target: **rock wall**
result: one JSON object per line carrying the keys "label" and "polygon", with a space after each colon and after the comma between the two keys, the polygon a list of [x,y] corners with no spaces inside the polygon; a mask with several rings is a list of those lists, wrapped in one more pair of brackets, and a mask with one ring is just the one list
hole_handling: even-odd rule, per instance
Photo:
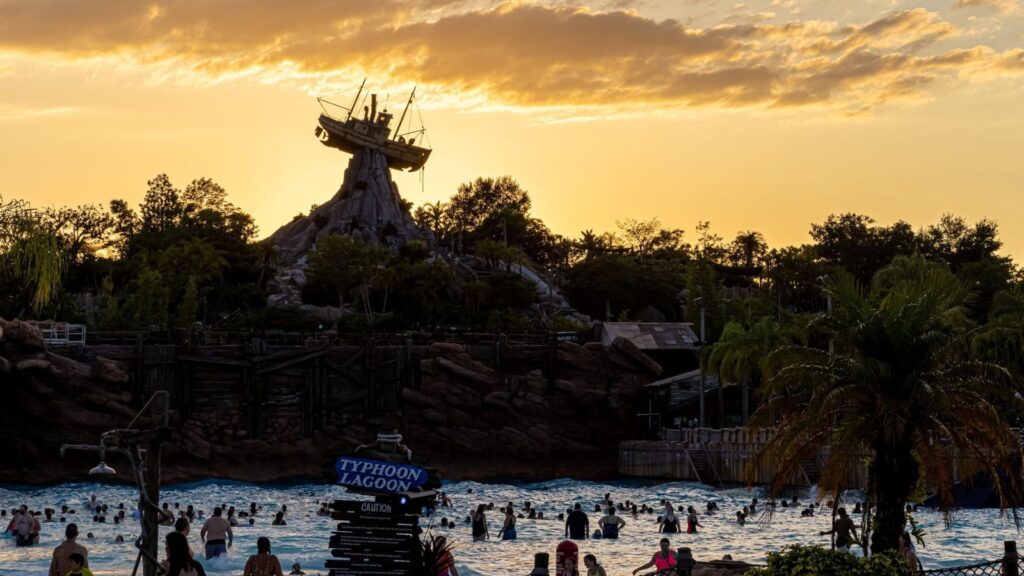
{"label": "rock wall", "polygon": [[[399,428],[421,462],[437,467],[446,478],[493,478],[610,477],[616,474],[617,442],[631,435],[635,410],[633,400],[640,387],[654,376],[658,365],[628,349],[561,343],[552,358],[551,378],[538,370],[515,374],[502,373],[474,359],[458,344],[436,343],[421,362],[418,386],[403,389],[401,412],[356,414],[334,419],[307,440],[283,433],[295,424],[285,418],[259,440],[246,437],[237,407],[219,411],[197,410],[195,402],[189,418],[173,412],[171,418],[174,433],[164,455],[164,480],[173,483],[215,477],[252,481],[271,481],[292,478],[331,479],[334,458],[371,439],[382,428]],[[115,362],[100,357],[86,364],[45,351],[40,333],[25,323],[0,321],[0,404],[0,461],[14,464],[0,467],[0,482],[37,484],[78,479],[96,462],[96,455],[60,454],[61,443],[97,443],[100,433],[130,421],[139,405],[130,376]],[[280,408],[297,402],[297,398],[282,398]],[[110,459],[116,469],[119,455]]]}
{"label": "rock wall", "polygon": [[333,198],[307,215],[296,219],[280,228],[265,241],[276,247],[279,252],[279,271],[269,286],[273,293],[267,302],[273,305],[300,305],[300,288],[305,282],[308,265],[307,256],[320,238],[333,234],[347,234],[369,243],[395,247],[413,240],[432,242],[429,233],[420,230],[415,224],[410,213],[402,204],[397,186],[391,178],[386,156],[376,150],[364,149],[352,156],[345,171],[342,185]]}

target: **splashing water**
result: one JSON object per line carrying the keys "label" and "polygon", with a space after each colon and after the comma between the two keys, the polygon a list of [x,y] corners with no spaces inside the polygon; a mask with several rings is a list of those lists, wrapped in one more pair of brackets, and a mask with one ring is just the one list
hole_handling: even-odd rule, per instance
{"label": "splashing water", "polygon": [[[778,508],[770,523],[751,515],[745,526],[737,526],[735,513],[755,497],[765,501],[762,491],[742,489],[716,490],[694,483],[649,484],[640,482],[597,483],[563,479],[531,484],[508,484],[465,482],[446,483],[444,490],[452,497],[454,508],[439,508],[433,517],[421,519],[421,526],[452,540],[460,575],[519,576],[530,572],[535,552],[554,553],[555,546],[564,538],[564,523],[557,520],[558,513],[578,502],[590,517],[592,531],[601,515],[593,510],[607,492],[615,502],[628,500],[658,508],[662,498],[677,506],[692,506],[701,512],[699,534],[669,534],[673,547],[689,546],[698,560],[713,560],[730,553],[734,559],[763,564],[765,553],[791,543],[829,545],[829,537],[817,533],[830,527],[828,512],[809,518],[800,517],[800,508]],[[262,508],[251,528],[243,518],[228,556],[209,561],[201,559],[200,522],[193,525],[189,538],[193,551],[210,575],[239,575],[259,536],[268,536],[286,574],[294,562],[300,563],[307,574],[327,574],[322,562],[329,557],[328,541],[335,521],[315,515],[320,502],[352,497],[341,487],[317,484],[260,485],[223,481],[208,481],[164,487],[161,501],[211,513],[214,507],[224,503],[246,511],[252,501]],[[36,510],[66,504],[77,512],[66,519],[79,524],[79,542],[88,548],[90,567],[97,576],[130,574],[136,555],[132,542],[140,530],[130,511],[137,498],[135,487],[74,483],[42,488],[0,487],[0,508],[8,510],[23,503]],[[918,550],[926,569],[999,559],[1003,541],[1018,538],[1012,520],[1001,517],[998,510],[969,510],[958,513],[951,528],[945,528],[940,514],[922,509],[914,518],[926,532],[926,546]],[[627,522],[618,539],[578,542],[581,554],[593,553],[610,574],[627,574],[650,559],[662,534],[657,534],[656,514],[619,514]],[[64,523],[43,521],[39,546],[15,548],[13,538],[0,538],[0,576],[25,576],[47,573],[53,548],[63,539]],[[518,519],[518,540],[501,542],[496,538],[503,518],[498,509],[511,501],[518,513],[527,500],[546,517],[542,520]],[[129,516],[124,524],[94,523],[85,506],[92,493],[114,510],[123,502]],[[477,504],[492,502],[496,508],[486,514],[492,540],[472,543],[467,517]],[[273,516],[283,503],[288,506],[287,526],[270,526]],[[721,510],[713,516],[703,515],[707,502],[714,500]],[[441,518],[456,522],[454,529],[439,528]],[[849,511],[857,495],[849,495]],[[114,542],[119,533],[127,542]],[[801,494],[803,507],[811,501]],[[161,526],[161,536],[172,528]]]}

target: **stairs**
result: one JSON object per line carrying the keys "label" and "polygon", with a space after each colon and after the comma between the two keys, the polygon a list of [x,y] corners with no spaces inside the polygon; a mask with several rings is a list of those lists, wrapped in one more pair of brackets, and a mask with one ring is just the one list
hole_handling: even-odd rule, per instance
{"label": "stairs", "polygon": [[809,486],[813,486],[819,483],[821,475],[821,468],[817,457],[809,457],[802,460],[800,465]]}
{"label": "stairs", "polygon": [[686,450],[694,472],[701,483],[715,487],[720,487],[722,484],[717,472],[704,449],[688,447]]}

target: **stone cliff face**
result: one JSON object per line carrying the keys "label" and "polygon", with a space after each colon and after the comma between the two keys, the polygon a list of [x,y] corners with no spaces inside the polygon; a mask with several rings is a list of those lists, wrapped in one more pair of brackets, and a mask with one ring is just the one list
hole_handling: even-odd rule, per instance
{"label": "stone cliff face", "polygon": [[634,418],[633,398],[649,377],[644,366],[614,348],[611,352],[594,347],[562,342],[557,349],[555,379],[550,379],[537,370],[518,375],[502,374],[470,358],[457,344],[434,344],[431,349],[433,357],[422,361],[422,383],[418,389],[407,388],[402,391],[404,403],[403,429],[424,456],[441,464],[442,471],[462,477],[482,476],[583,477],[614,475],[617,442],[631,434]]}
{"label": "stone cliff face", "polygon": [[[274,441],[275,433],[257,441],[224,433],[239,422],[238,414],[224,413],[214,420],[172,414],[173,437],[164,454],[164,481],[171,483],[214,477],[253,481],[270,481],[298,477],[331,480],[334,458],[369,440],[382,428],[399,428],[416,455],[416,461],[436,466],[445,478],[494,478],[607,477],[615,475],[617,441],[630,436],[635,412],[633,402],[638,389],[653,376],[658,367],[636,351],[615,347],[605,351],[596,345],[560,344],[552,360],[553,379],[537,370],[522,374],[503,374],[471,358],[459,344],[435,343],[423,361],[418,386],[403,389],[401,412],[357,415],[314,434],[311,439]],[[39,484],[80,478],[96,461],[95,455],[59,454],[61,443],[95,443],[102,432],[127,423],[139,408],[130,376],[115,362],[97,357],[88,365],[45,351],[38,331],[24,323],[0,321],[0,402],[4,407],[0,421],[0,460],[11,465],[0,466],[0,482]]]}
{"label": "stone cliff face", "polygon": [[307,261],[306,256],[315,246],[319,239],[332,234],[346,234],[372,244],[396,247],[413,240],[431,242],[430,236],[415,225],[408,209],[403,206],[396,184],[391,179],[386,157],[377,150],[363,149],[352,156],[345,171],[342,185],[333,198],[308,215],[296,219],[280,228],[266,241],[279,250],[279,270],[270,287],[273,293],[268,302],[273,305],[300,305],[299,292],[306,279]]}

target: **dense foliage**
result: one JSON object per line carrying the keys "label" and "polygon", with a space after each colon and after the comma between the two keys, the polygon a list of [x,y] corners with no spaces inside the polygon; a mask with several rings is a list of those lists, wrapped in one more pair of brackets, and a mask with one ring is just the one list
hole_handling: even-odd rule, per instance
{"label": "dense foliage", "polygon": [[806,332],[821,331],[832,341],[825,345],[787,344],[759,354],[769,376],[761,392],[764,400],[754,424],[775,427],[771,440],[750,464],[750,470],[770,461],[775,471],[774,492],[796,473],[803,460],[829,446],[819,485],[837,499],[849,470],[868,460],[867,500],[875,507],[871,551],[895,550],[899,535],[907,528],[904,508],[923,476],[939,496],[939,508],[949,515],[953,507],[954,469],[961,479],[981,474],[992,481],[1002,506],[1015,511],[1022,489],[1021,445],[1010,421],[1020,408],[1020,380],[997,364],[985,360],[971,343],[978,332],[967,307],[973,291],[952,273],[947,265],[916,256],[899,256],[875,275],[867,289],[850,273],[839,272],[825,279],[825,289],[832,301],[831,309],[807,321]]}
{"label": "dense foliage", "polygon": [[748,576],[910,576],[911,573],[905,561],[893,552],[878,554],[863,558],[845,552],[825,549],[817,546],[790,545],[777,552],[769,552],[767,558],[767,567],[755,569],[747,572]]}
{"label": "dense foliage", "polygon": [[[728,325],[731,339],[770,318],[780,328],[826,308],[822,279],[844,269],[864,283],[898,255],[919,254],[943,264],[972,290],[963,310],[979,326],[991,323],[979,352],[1019,369],[1024,351],[1012,301],[1021,277],[1009,258],[1001,255],[996,224],[984,220],[972,225],[953,215],[917,231],[904,222],[882,227],[865,215],[839,214],[811,226],[811,245],[772,248],[758,231],[742,230],[730,241],[715,233],[708,222],[698,222],[691,235],[653,220],[623,219],[612,232],[585,230],[575,239],[554,234],[532,211],[530,193],[511,177],[479,178],[461,185],[449,201],[420,205],[413,211],[416,222],[433,233],[434,249],[413,242],[395,252],[360,244],[348,238],[328,238],[311,256],[304,303],[344,307],[339,329],[404,330],[422,328],[526,330],[581,327],[544,310],[543,301],[519,273],[522,266],[537,270],[564,293],[576,309],[597,320],[697,321],[703,309],[706,341],[717,342]],[[0,203],[0,315],[51,318],[83,322],[101,330],[186,328],[197,322],[221,328],[310,328],[322,323],[295,309],[267,308],[268,284],[273,280],[279,256],[273,246],[257,240],[253,218],[229,201],[224,188],[204,177],[177,189],[165,174],[149,181],[139,206],[118,199],[104,205],[33,209],[23,202]],[[760,376],[751,372],[748,385],[757,388]],[[464,264],[475,257],[473,271]]]}

